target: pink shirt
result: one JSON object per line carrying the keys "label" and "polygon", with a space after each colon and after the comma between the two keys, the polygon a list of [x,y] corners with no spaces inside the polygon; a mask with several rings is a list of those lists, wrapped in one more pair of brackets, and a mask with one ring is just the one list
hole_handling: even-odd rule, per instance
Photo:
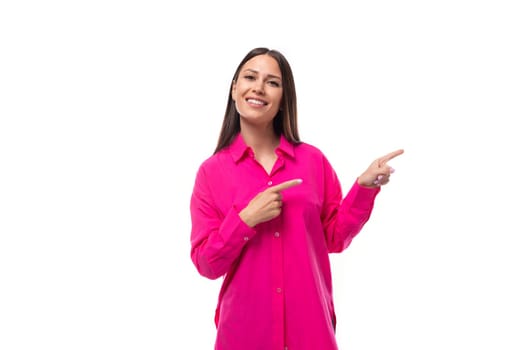
{"label": "pink shirt", "polygon": [[[198,170],[191,200],[192,231],[191,236],[191,258],[199,273],[207,278],[214,279],[224,276],[216,311],[215,322],[217,327],[216,350],[337,350],[334,328],[336,321],[333,302],[329,253],[344,251],[369,219],[378,190],[360,187],[356,181],[343,201],[340,183],[335,172],[321,151],[306,143],[292,144],[282,137],[276,152],[278,158],[270,174],[254,159],[253,153],[239,134],[231,145],[204,161]],[[283,207],[280,216],[251,228],[242,221],[238,214],[256,194],[268,187],[294,178],[301,178],[303,183],[282,191]]]}

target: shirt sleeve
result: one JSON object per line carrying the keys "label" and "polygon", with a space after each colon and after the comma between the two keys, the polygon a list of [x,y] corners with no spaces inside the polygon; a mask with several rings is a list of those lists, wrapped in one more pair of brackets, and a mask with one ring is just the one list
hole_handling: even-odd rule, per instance
{"label": "shirt sleeve", "polygon": [[358,234],[369,219],[373,209],[375,198],[380,191],[380,188],[367,188],[359,185],[356,180],[346,196],[342,199],[341,185],[335,172],[325,157],[324,160],[323,168],[324,172],[324,199],[321,217],[325,234],[327,245],[329,252],[341,252],[349,246],[354,237]]}
{"label": "shirt sleeve", "polygon": [[233,206],[227,213],[223,214],[214,201],[212,190],[213,185],[206,173],[205,168],[201,166],[197,174],[190,202],[190,210],[192,223],[191,234],[191,258],[199,273],[207,278],[215,279],[225,274],[239,256],[244,246],[256,233],[254,229],[248,226],[240,219],[238,209]]}

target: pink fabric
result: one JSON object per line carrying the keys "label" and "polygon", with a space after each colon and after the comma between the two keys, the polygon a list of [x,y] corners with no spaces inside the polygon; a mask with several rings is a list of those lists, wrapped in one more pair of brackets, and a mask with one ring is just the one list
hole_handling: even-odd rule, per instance
{"label": "pink fabric", "polygon": [[[343,201],[340,183],[333,169],[321,151],[307,143],[291,144],[282,136],[277,152],[278,158],[270,174],[254,159],[252,151],[238,134],[232,145],[204,161],[198,170],[190,205],[192,222],[191,243],[191,258],[199,273],[207,278],[214,279],[225,276],[219,296],[215,320],[217,327],[216,350],[336,350],[335,321],[329,253],[344,251],[369,219],[378,189],[363,188],[356,181]],[[294,178],[301,178],[303,183],[283,191],[283,208],[280,216],[250,229],[237,215],[257,193],[268,187]]]}

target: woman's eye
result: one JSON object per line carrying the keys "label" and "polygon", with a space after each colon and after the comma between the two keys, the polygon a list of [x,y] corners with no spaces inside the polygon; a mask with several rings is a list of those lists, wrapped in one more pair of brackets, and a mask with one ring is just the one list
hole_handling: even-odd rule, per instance
{"label": "woman's eye", "polygon": [[269,84],[274,87],[280,87],[280,83],[276,81],[269,81]]}
{"label": "woman's eye", "polygon": [[253,80],[256,78],[254,76],[250,75],[245,75],[244,78],[248,80]]}

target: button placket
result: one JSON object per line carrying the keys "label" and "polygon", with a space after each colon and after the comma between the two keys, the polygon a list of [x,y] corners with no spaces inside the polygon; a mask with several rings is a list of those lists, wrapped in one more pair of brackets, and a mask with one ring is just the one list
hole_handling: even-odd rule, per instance
{"label": "button placket", "polygon": [[285,283],[284,279],[283,242],[281,238],[280,226],[280,219],[277,219],[268,233],[271,240],[272,268],[271,286],[272,300],[272,316],[275,321],[273,327],[277,341],[275,344],[277,348],[283,349],[285,345],[284,342],[284,324],[285,320],[284,313],[284,287]]}

